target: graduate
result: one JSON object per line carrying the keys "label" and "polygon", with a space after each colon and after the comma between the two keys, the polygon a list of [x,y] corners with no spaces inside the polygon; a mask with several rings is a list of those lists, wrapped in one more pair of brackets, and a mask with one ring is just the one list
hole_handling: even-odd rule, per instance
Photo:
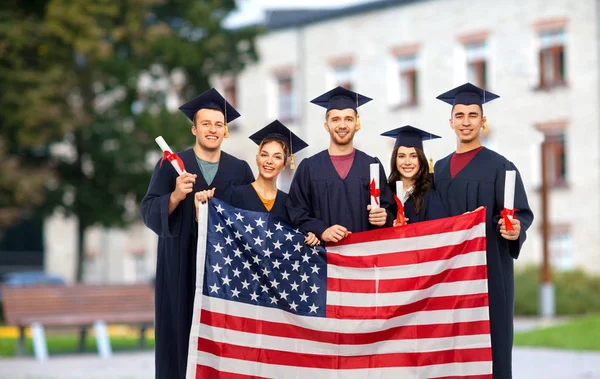
{"label": "graduate", "polygon": [[178,153],[187,172],[179,176],[168,160],[157,163],[146,194],[141,203],[141,215],[145,224],[159,236],[158,243],[155,296],[155,362],[157,379],[184,379],[185,375],[196,280],[197,225],[195,219],[194,196],[189,193],[207,190],[221,200],[230,201],[232,186],[250,183],[255,179],[247,163],[221,151],[221,142],[228,136],[227,123],[241,116],[215,89],[211,89],[178,108],[193,122],[191,130],[195,138],[194,147]]}
{"label": "graduate", "polygon": [[[396,206],[391,192],[385,181],[385,173],[380,161],[353,147],[354,136],[360,128],[360,119],[356,109],[372,99],[341,87],[338,87],[312,100],[313,104],[326,108],[324,127],[330,137],[329,148],[301,162],[293,179],[286,204],[291,221],[302,229],[316,234],[324,242],[338,242],[352,232],[359,232],[385,226],[392,226],[396,213]],[[380,208],[371,209],[370,168],[371,163],[378,163],[380,168]]]}
{"label": "graduate", "polygon": [[[395,138],[395,142],[390,161],[390,174],[388,178],[388,184],[390,188],[402,202],[404,206],[404,214],[409,223],[425,221],[448,217],[447,213],[439,195],[432,185],[433,178],[429,171],[429,165],[423,149],[423,141],[440,138],[440,137],[412,126],[408,125],[382,133],[380,135]],[[401,181],[403,190],[401,194],[396,193],[396,181]]]}
{"label": "graduate", "polygon": [[[497,95],[467,83],[436,97],[452,106],[449,123],[456,135],[457,143],[456,151],[436,163],[434,178],[436,188],[451,216],[458,215],[482,206],[486,207],[486,240],[489,304],[494,379],[512,378],[513,311],[514,307],[514,277],[513,262],[519,255],[522,246],[526,238],[526,232],[533,220],[534,216],[529,206],[521,177],[515,165],[501,155],[482,146],[480,140],[481,130],[486,131],[488,122],[483,114],[483,104],[497,98]],[[516,178],[514,200],[515,216],[511,221],[514,230],[508,230],[500,214],[504,207],[504,190],[506,170],[516,170]]]}
{"label": "graduate", "polygon": [[[285,205],[287,194],[277,188],[277,178],[290,159],[290,168],[293,169],[293,155],[308,146],[306,143],[279,121],[275,121],[248,137],[259,146],[256,161],[258,169],[258,178],[252,183],[233,188],[230,204],[235,207],[258,212],[267,212],[291,225]],[[313,232],[309,232],[305,242],[313,247],[320,242]]]}

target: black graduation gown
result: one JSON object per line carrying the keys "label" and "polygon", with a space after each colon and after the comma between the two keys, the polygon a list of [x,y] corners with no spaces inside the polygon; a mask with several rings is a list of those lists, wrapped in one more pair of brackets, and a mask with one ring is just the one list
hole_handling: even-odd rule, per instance
{"label": "black graduation gown", "polygon": [[267,212],[291,225],[285,205],[287,197],[286,193],[280,190],[278,190],[273,207],[270,211],[267,210],[262,202],[253,186],[250,184],[239,186],[234,188],[232,192],[230,204],[235,207],[247,210],[261,212]]}
{"label": "black graduation gown", "polygon": [[514,277],[513,260],[518,257],[521,247],[526,238],[526,232],[532,222],[534,217],[528,203],[524,187],[518,170],[516,176],[514,207],[519,210],[514,214],[521,224],[519,240],[509,241],[500,236],[498,223],[504,204],[504,187],[506,170],[516,170],[515,166],[504,157],[484,147],[453,179],[450,173],[450,159],[452,154],[437,162],[435,166],[435,185],[451,217],[472,210],[480,206],[486,206],[486,243],[490,321],[494,378],[512,378],[513,313],[514,309]]}
{"label": "black graduation gown", "polygon": [[404,205],[404,215],[409,219],[408,223],[412,224],[418,222],[440,219],[449,216],[438,192],[433,189],[431,189],[425,193],[420,209],[419,213],[416,212],[414,201],[412,197],[408,198]]}
{"label": "black graduation gown", "polygon": [[370,156],[359,150],[355,150],[355,157],[348,175],[342,180],[338,174],[331,160],[329,153],[325,150],[301,161],[297,169],[291,185],[286,204],[291,222],[307,232],[313,232],[320,238],[323,232],[329,227],[336,224],[342,225],[352,232],[359,232],[376,228],[369,223],[367,207],[370,203],[370,163],[378,163],[380,167],[380,206],[386,209],[388,214],[386,226],[391,226],[396,214],[396,205],[391,191],[386,182],[386,177],[383,167],[378,159]]}
{"label": "black graduation gown", "polygon": [[246,184],[255,180],[248,164],[222,151],[221,153],[218,170],[210,186],[205,182],[192,148],[179,153],[187,172],[197,175],[193,191],[178,206],[169,217],[168,215],[169,197],[175,186],[177,173],[168,160],[156,165],[148,190],[141,203],[141,215],[145,225],[151,229],[159,236],[157,258],[155,291],[155,362],[157,379],[184,379],[185,375],[196,280],[196,262],[197,226],[195,219],[194,192],[215,188],[215,197],[228,202],[233,186]]}

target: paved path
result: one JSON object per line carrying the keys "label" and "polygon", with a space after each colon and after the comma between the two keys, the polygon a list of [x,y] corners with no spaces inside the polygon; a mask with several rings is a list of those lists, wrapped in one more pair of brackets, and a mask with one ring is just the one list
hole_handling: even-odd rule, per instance
{"label": "paved path", "polygon": [[[51,357],[47,362],[37,362],[32,358],[0,359],[0,379],[153,379],[154,369],[154,356],[153,352],[118,353],[107,359],[102,359],[94,355],[72,355]],[[543,349],[515,348],[513,356],[513,363],[514,379],[600,379],[600,352],[578,352]]]}

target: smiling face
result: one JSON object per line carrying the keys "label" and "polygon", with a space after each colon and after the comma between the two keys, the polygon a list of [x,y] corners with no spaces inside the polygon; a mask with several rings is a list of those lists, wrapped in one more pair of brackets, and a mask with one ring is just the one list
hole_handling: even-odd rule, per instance
{"label": "smiling face", "polygon": [[485,116],[482,115],[482,108],[476,104],[467,105],[457,104],[453,108],[449,124],[454,131],[460,143],[467,144],[479,141],[480,131],[485,120]]}
{"label": "smiling face", "polygon": [[206,109],[200,109],[196,114],[194,124],[192,127],[192,132],[196,137],[196,145],[206,151],[214,151],[219,149],[224,138],[225,124],[224,114],[217,110],[210,109],[204,108]]}
{"label": "smiling face", "polygon": [[335,145],[342,146],[349,144],[353,141],[354,136],[356,132],[356,126],[357,112],[350,108],[341,110],[335,109],[330,110],[326,115],[327,119],[324,125],[325,129],[329,132],[332,141]]}
{"label": "smiling face", "polygon": [[416,150],[414,147],[409,147],[399,146],[397,151],[396,158],[396,166],[402,178],[413,180],[419,171],[420,167],[420,164]]}
{"label": "smiling face", "polygon": [[284,143],[278,139],[272,139],[268,138],[263,141],[259,147],[258,153],[256,157],[256,162],[260,176],[265,179],[272,180],[276,178],[287,163],[287,150]]}

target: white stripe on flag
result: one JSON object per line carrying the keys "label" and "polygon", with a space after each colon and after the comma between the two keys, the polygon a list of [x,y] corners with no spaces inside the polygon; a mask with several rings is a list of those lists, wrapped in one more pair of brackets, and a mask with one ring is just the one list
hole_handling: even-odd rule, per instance
{"label": "white stripe on flag", "polygon": [[401,279],[415,277],[435,275],[448,269],[482,265],[486,265],[486,258],[485,251],[475,251],[455,256],[447,260],[442,260],[408,265],[371,268],[360,268],[344,267],[331,264],[327,264],[328,277],[343,279],[351,279],[374,280],[377,273],[377,278],[381,280],[388,279]]}
{"label": "white stripe on flag", "polygon": [[395,353],[428,352],[450,350],[460,346],[467,348],[485,348],[491,346],[489,334],[435,338],[427,338],[383,341],[369,344],[353,345],[340,345],[313,341],[309,340],[271,336],[263,334],[259,336],[255,334],[233,330],[201,325],[199,329],[201,337],[217,342],[230,343],[240,346],[291,352],[298,353],[327,355],[352,356],[374,355],[378,354]]}
{"label": "white stripe on flag", "polygon": [[[319,331],[347,333],[354,333],[358,331],[365,333],[379,331],[399,326],[441,324],[450,324],[462,322],[484,321],[489,319],[488,307],[433,311],[422,311],[385,320],[371,319],[362,320],[332,319],[317,317],[294,315],[286,311],[274,308],[257,306],[213,297],[204,296],[203,309],[219,313],[240,317],[252,318],[258,320],[288,324],[292,323],[297,326]],[[195,321],[192,325],[198,325]]]}
{"label": "white stripe on flag", "polygon": [[433,297],[478,294],[487,294],[487,279],[482,280],[476,280],[444,283],[440,283],[423,290],[395,292],[387,293],[354,293],[327,291],[327,305],[333,305],[363,307],[393,306],[410,304],[425,299]]}

